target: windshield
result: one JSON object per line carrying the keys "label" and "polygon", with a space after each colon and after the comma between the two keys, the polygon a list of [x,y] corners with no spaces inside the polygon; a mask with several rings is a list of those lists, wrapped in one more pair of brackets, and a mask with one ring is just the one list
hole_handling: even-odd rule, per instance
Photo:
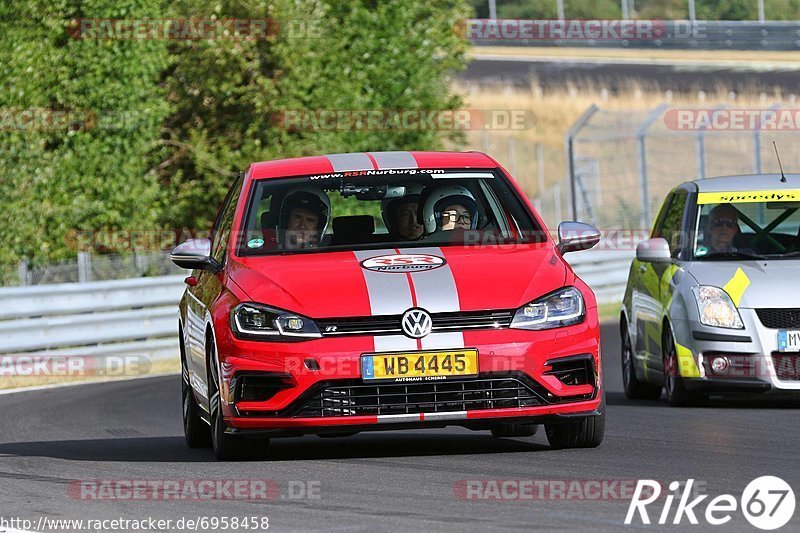
{"label": "windshield", "polygon": [[[694,245],[694,258],[700,260],[749,258],[758,259],[766,258],[775,259],[795,257],[800,256],[800,202],[793,200],[785,201],[793,195],[768,194],[769,201],[749,201],[753,195],[745,195],[737,196],[731,193],[700,193],[696,237]],[[722,202],[718,201],[727,198],[746,198],[747,202]],[[780,196],[781,200],[773,201]]]}
{"label": "windshield", "polygon": [[491,171],[395,169],[391,170],[360,171],[256,181],[251,190],[243,226],[245,230],[239,248],[242,255],[323,251],[327,250],[464,245],[480,245],[544,242],[545,236],[502,175]]}

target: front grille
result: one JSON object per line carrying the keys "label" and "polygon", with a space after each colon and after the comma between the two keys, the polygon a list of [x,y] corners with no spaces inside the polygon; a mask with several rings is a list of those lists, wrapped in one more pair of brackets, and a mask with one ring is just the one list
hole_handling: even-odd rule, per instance
{"label": "front grille", "polygon": [[764,326],[768,328],[781,329],[800,328],[800,309],[796,308],[764,308],[756,310],[757,315]]}
{"label": "front grille", "polygon": [[300,417],[324,417],[367,415],[410,414],[488,409],[529,407],[546,403],[542,395],[547,392],[535,390],[516,377],[481,377],[473,380],[427,382],[423,383],[398,383],[366,384],[356,379],[326,386],[317,392],[294,416]]}
{"label": "front grille", "polygon": [[800,354],[793,353],[789,354],[787,353],[773,352],[772,357],[777,379],[785,381],[796,381],[800,380]]}
{"label": "front grille", "polygon": [[[321,319],[315,321],[324,336],[358,335],[362,334],[371,335],[379,335],[402,334],[401,323],[402,315],[387,315],[383,316]],[[432,313],[432,332],[438,332],[469,329],[496,329],[509,327],[513,317],[513,311],[480,311]]]}

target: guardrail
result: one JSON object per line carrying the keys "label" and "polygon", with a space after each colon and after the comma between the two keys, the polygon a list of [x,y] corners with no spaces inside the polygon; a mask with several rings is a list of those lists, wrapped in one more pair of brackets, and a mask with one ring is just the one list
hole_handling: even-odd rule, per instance
{"label": "guardrail", "polygon": [[[99,357],[118,355],[137,355],[155,359],[176,357],[178,353],[177,326],[177,304],[184,288],[182,275],[96,282],[56,284],[43,286],[0,288],[0,352],[19,354],[77,355]],[[633,252],[599,251],[569,253],[566,258],[576,271],[593,289],[600,303],[611,303],[621,301]]]}
{"label": "guardrail", "polygon": [[614,250],[592,250],[567,254],[563,257],[569,262],[576,274],[588,284],[595,293],[598,303],[603,304],[609,304],[621,302],[625,291],[631,262],[635,256],[635,252],[631,250],[618,251]]}
{"label": "guardrail", "polygon": [[155,359],[178,356],[177,326],[177,305],[183,290],[182,276],[157,277],[83,283],[70,283],[41,286],[0,288],[0,299],[3,303],[0,314],[0,350],[4,353],[103,356],[129,354]]}

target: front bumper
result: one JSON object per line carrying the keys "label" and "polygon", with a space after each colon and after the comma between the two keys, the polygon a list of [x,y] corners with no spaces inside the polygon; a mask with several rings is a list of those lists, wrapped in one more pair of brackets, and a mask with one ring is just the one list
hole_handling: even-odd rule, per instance
{"label": "front bumper", "polygon": [[[745,329],[735,330],[705,326],[694,320],[680,321],[681,339],[677,340],[691,350],[699,375],[684,375],[683,380],[688,390],[723,393],[800,392],[800,381],[797,377],[800,366],[800,353],[780,353],[778,346],[778,329],[764,327],[754,309],[739,308],[739,312]],[[730,363],[730,369],[717,373],[712,367],[712,361],[718,357],[726,358]],[[789,372],[784,371],[786,364],[793,369]]]}
{"label": "front bumper", "polygon": [[288,437],[315,434],[323,435],[387,430],[440,428],[450,426],[459,426],[474,430],[486,430],[491,429],[501,423],[540,424],[550,424],[567,423],[574,420],[592,416],[599,416],[602,412],[598,401],[586,401],[556,408],[540,408],[504,409],[458,412],[420,413],[412,415],[354,416],[343,419],[338,417],[318,418],[260,418],[238,417],[226,418],[228,433],[245,436],[264,437]]}
{"label": "front bumper", "polygon": [[[293,343],[272,343],[241,340],[229,336],[217,344],[220,356],[222,404],[224,420],[232,433],[282,435],[391,429],[437,427],[456,425],[478,429],[491,427],[501,422],[555,423],[569,417],[595,416],[599,410],[602,384],[599,348],[599,329],[595,313],[588,313],[584,324],[544,331],[504,329],[463,332],[463,346],[478,349],[479,377],[408,385],[402,404],[384,399],[404,394],[393,390],[362,393],[371,396],[369,407],[352,392],[336,392],[351,389],[376,389],[376,383],[364,383],[361,377],[361,355],[376,351],[373,336],[331,337]],[[587,361],[592,370],[590,380],[581,384],[565,384],[554,371],[562,361]],[[257,400],[242,397],[241,388],[248,376],[269,376],[276,388]],[[499,392],[478,387],[478,382],[515,380],[526,393]],[[453,337],[442,336],[436,349],[457,349],[462,346],[447,344]],[[321,396],[328,404],[311,409]],[[404,386],[388,383],[380,387]]]}

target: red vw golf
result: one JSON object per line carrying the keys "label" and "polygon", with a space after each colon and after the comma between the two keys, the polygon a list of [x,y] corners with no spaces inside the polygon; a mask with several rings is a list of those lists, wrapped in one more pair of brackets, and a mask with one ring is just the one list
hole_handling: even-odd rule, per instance
{"label": "red vw golf", "polygon": [[184,430],[189,447],[212,446],[220,459],[234,459],[263,453],[270,438],[305,434],[346,435],[368,430],[462,426],[504,437],[531,436],[542,423],[553,447],[592,447],[601,444],[605,428],[597,309],[594,294],[561,257],[564,253],[590,248],[600,239],[596,229],[580,223],[561,223],[556,243],[518,186],[495,160],[481,153],[373,152],[322,156],[254,163],[233,183],[214,223],[211,239],[185,241],[171,253],[176,265],[194,270],[180,304],[179,332],[182,362]]}

